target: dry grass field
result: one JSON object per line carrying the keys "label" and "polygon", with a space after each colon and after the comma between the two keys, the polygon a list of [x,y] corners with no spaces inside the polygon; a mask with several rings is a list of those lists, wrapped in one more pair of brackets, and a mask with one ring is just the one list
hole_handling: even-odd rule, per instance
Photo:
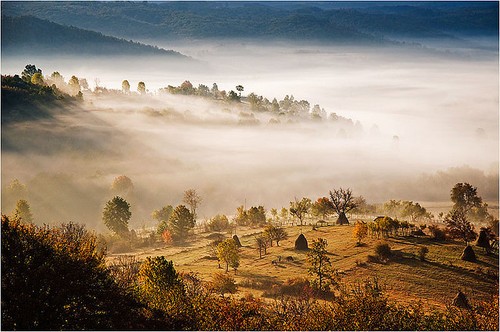
{"label": "dry grass field", "polygon": [[[356,240],[352,237],[353,225],[343,226],[336,225],[313,229],[313,226],[302,226],[302,232],[310,243],[316,238],[325,238],[328,242],[328,250],[333,267],[339,271],[341,283],[351,284],[377,278],[391,300],[406,304],[418,303],[427,308],[444,308],[461,289],[471,301],[488,300],[494,294],[498,294],[498,255],[486,255],[482,248],[474,247],[478,260],[475,264],[459,259],[465,244],[457,241],[436,242],[427,237],[393,237],[382,239],[368,237],[364,239],[362,246],[356,246]],[[270,291],[274,285],[279,285],[292,278],[302,277],[311,278],[307,271],[309,266],[306,252],[294,250],[294,243],[301,230],[300,226],[287,226],[288,239],[281,241],[279,247],[275,244],[267,250],[267,254],[260,259],[254,239],[263,229],[238,227],[237,232],[242,245],[240,267],[236,272],[228,271],[234,277],[239,287],[235,296],[242,297],[251,294],[256,297],[268,298],[265,293]],[[217,259],[210,258],[208,246],[211,240],[210,233],[201,232],[194,235],[188,243],[181,247],[169,246],[130,253],[142,260],[149,256],[163,256],[173,261],[177,270],[181,272],[195,272],[204,280],[210,281],[215,273],[224,270],[218,268]],[[381,241],[387,242],[393,251],[393,258],[385,264],[367,262],[367,256],[374,253],[374,246]],[[418,256],[418,249],[425,245],[429,250],[425,261],[421,261]],[[279,255],[283,259],[277,264],[272,264],[272,260],[279,260]],[[293,261],[286,261],[287,256],[292,256]],[[116,255],[110,255],[109,259],[113,260]]]}

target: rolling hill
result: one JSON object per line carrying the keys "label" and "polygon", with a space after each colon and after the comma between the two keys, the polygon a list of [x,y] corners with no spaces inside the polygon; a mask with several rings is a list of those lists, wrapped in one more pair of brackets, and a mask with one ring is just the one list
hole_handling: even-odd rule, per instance
{"label": "rolling hill", "polygon": [[187,58],[187,57],[175,51],[162,49],[155,46],[148,45],[104,35],[101,33],[68,26],[62,25],[31,16],[23,16],[13,17],[3,16],[1,21],[2,37],[1,45],[3,54],[17,54],[15,53],[44,55],[61,54],[86,55],[143,55],[166,56],[178,58]]}
{"label": "rolling hill", "polygon": [[210,2],[70,2],[2,2],[2,12],[6,15],[15,16],[28,14],[62,24],[98,31],[107,34],[124,38],[163,40],[175,39],[226,38],[247,38],[295,40],[316,40],[334,42],[365,43],[380,43],[390,39],[406,40],[404,38],[457,38],[461,36],[498,36],[498,5],[494,2],[448,2],[442,3],[420,2],[237,2],[210,1]]}

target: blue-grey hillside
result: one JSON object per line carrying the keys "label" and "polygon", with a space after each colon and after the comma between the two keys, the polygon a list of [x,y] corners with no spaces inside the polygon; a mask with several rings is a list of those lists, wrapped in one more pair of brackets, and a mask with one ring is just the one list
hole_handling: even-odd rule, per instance
{"label": "blue-grey hillside", "polygon": [[447,38],[454,39],[466,36],[498,37],[498,2],[369,2],[218,2],[79,2],[2,2],[2,12],[7,15],[31,15],[63,24],[88,29],[123,38],[166,40],[172,39],[241,38],[247,39],[318,40],[323,42],[376,43],[395,39],[401,41],[423,38]]}
{"label": "blue-grey hillside", "polygon": [[153,46],[104,35],[99,32],[85,30],[74,27],[66,26],[31,16],[20,16],[16,17],[2,16],[1,27],[1,45],[3,54],[14,54],[59,55],[63,54],[72,55],[140,55],[165,56],[179,58],[188,58],[183,55],[172,50],[167,50]]}

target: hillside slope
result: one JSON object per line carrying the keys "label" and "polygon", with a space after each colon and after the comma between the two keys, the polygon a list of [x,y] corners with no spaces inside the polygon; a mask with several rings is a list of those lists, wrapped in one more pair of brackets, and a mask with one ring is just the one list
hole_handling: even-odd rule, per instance
{"label": "hillside slope", "polygon": [[461,35],[498,36],[498,5],[494,2],[450,2],[438,4],[418,2],[391,2],[382,4],[374,2],[270,2],[218,2],[133,2],[129,3],[99,2],[2,2],[2,11],[7,15],[32,15],[59,23],[102,32],[110,35],[128,38],[159,39],[210,38],[246,38],[300,40],[308,40],[312,39],[335,42],[382,42],[392,37],[431,38],[441,37],[456,38]]}
{"label": "hillside slope", "polygon": [[112,55],[116,54],[125,55],[144,55],[167,56],[178,58],[188,58],[177,52],[135,42],[103,35],[102,33],[62,25],[31,16],[24,16],[14,17],[2,16],[1,26],[2,30],[1,37],[2,52],[9,54],[17,53],[41,55],[42,54],[107,55]]}

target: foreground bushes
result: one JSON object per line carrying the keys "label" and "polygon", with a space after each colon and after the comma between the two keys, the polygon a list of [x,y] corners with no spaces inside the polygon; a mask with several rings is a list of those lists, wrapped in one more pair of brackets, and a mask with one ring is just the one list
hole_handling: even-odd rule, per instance
{"label": "foreground bushes", "polygon": [[149,258],[141,264],[130,257],[109,268],[104,265],[104,253],[96,249],[95,237],[80,226],[71,223],[57,228],[39,227],[20,223],[2,217],[2,328],[9,330],[61,330],[110,330],[297,330],[498,330],[498,295],[490,302],[478,303],[469,310],[448,307],[444,312],[423,312],[421,305],[401,306],[390,302],[375,281],[341,288],[329,302],[313,300],[308,292],[302,292],[300,297],[287,297],[285,293],[303,289],[304,283],[299,280],[289,283],[271,304],[249,296],[243,299],[220,296],[206,283],[193,274],[178,274],[171,262],[162,257]]}
{"label": "foreground bushes", "polygon": [[2,216],[1,240],[1,282],[2,330],[93,330],[116,329],[120,330],[135,329],[167,328],[170,326],[155,318],[153,311],[143,305],[130,293],[116,283],[105,264],[104,252],[97,249],[96,237],[82,226],[71,223],[56,227],[39,227]]}

